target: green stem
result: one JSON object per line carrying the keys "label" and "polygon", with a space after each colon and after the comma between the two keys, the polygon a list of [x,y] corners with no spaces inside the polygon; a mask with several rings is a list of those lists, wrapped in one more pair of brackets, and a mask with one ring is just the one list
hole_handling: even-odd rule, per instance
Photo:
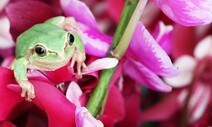
{"label": "green stem", "polygon": [[146,5],[147,1],[148,0],[139,0],[139,1],[134,12],[133,13],[133,14],[128,24],[124,33],[123,34],[122,39],[121,37],[120,41],[115,49],[112,53],[113,56],[119,59],[123,58],[122,57],[125,53],[130,43],[130,41],[132,37],[138,22],[143,11]]}
{"label": "green stem", "polygon": [[[139,18],[142,12],[143,8],[146,4],[146,3],[142,6],[138,5],[137,8],[136,5],[137,5],[138,1],[139,0],[126,0],[124,9],[122,14],[121,19],[115,34],[114,39],[112,44],[111,49],[115,49],[115,52],[112,51],[109,57],[123,56],[130,42],[132,35],[131,36],[126,35],[126,30],[128,34],[130,29],[131,34],[133,34],[134,31]],[[94,90],[87,105],[87,108],[94,117],[97,117],[103,109],[104,105],[103,101],[104,102],[105,101],[108,90],[109,85],[116,68],[111,68],[113,69],[108,69],[101,72],[100,77],[98,84]],[[127,41],[121,42],[119,41],[123,41],[124,37],[125,39],[127,38],[122,36],[128,36],[128,37]],[[117,47],[124,47],[125,44],[126,46],[125,50],[123,50],[120,48],[117,49]],[[134,26],[130,25],[127,25],[132,23],[131,20],[133,20],[133,22]],[[140,0],[139,2],[144,1],[148,1],[146,0]],[[136,11],[138,9],[139,11],[139,13]],[[118,57],[118,59],[121,59],[121,57]],[[120,53],[119,50],[122,50]],[[135,12],[137,15],[134,14]],[[131,27],[133,27],[134,28],[129,28]],[[142,8],[142,9],[139,8],[143,7]],[[136,10],[135,9],[135,8],[136,7]]]}

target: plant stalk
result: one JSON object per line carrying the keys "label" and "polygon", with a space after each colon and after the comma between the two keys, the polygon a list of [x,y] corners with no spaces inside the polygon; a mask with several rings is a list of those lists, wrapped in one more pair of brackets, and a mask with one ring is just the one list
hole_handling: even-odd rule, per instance
{"label": "plant stalk", "polygon": [[[111,57],[114,57],[119,59],[120,60],[123,55],[124,55],[129,44],[133,34],[142,12],[144,7],[145,7],[147,0],[137,0],[126,0],[123,12],[121,18],[120,22],[115,33],[114,39],[112,44],[111,46],[111,50],[115,49],[115,50],[110,52],[112,53],[107,56]],[[100,78],[98,84],[94,90],[87,105],[87,108],[91,114],[95,117],[98,117],[103,110],[104,104],[104,102],[107,96],[109,84],[116,69],[116,66],[115,68],[103,70],[100,74]]]}

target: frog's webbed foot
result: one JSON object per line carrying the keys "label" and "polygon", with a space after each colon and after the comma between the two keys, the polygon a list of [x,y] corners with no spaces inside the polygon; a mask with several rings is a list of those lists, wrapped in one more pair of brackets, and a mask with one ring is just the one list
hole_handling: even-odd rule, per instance
{"label": "frog's webbed foot", "polygon": [[19,84],[22,89],[21,96],[21,97],[25,97],[25,100],[28,101],[32,101],[33,98],[35,98],[34,87],[28,80],[22,80],[17,82],[19,83]]}
{"label": "frog's webbed foot", "polygon": [[77,65],[77,69],[76,78],[80,79],[81,77],[82,79],[82,75],[81,72],[86,70],[86,64],[84,62],[86,58],[85,56],[85,52],[80,52],[79,49],[75,48],[75,50],[71,60],[70,67],[71,68],[73,68],[75,64],[76,61]]}
{"label": "frog's webbed foot", "polygon": [[74,17],[68,17],[64,19],[66,20],[62,21],[64,22],[59,25],[66,31],[74,31],[79,34],[82,34],[83,33],[79,26]]}

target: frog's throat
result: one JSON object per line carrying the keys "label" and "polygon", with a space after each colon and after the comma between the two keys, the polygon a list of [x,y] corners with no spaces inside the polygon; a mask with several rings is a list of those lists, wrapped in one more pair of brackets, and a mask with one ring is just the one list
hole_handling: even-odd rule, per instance
{"label": "frog's throat", "polygon": [[61,61],[49,62],[45,62],[37,61],[33,59],[29,59],[29,61],[28,68],[41,70],[48,71],[53,71],[58,69],[64,66],[68,63],[69,63],[69,62],[71,58],[71,57],[72,56],[68,57]]}

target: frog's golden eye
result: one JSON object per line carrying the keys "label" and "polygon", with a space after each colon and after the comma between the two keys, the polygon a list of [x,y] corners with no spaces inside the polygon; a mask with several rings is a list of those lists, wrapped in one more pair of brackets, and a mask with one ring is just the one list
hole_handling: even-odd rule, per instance
{"label": "frog's golden eye", "polygon": [[74,38],[73,34],[69,33],[68,34],[68,42],[70,46],[74,43],[75,38]]}
{"label": "frog's golden eye", "polygon": [[41,55],[41,57],[46,55],[46,50],[44,46],[40,45],[36,45],[35,47],[35,51],[40,57]]}

